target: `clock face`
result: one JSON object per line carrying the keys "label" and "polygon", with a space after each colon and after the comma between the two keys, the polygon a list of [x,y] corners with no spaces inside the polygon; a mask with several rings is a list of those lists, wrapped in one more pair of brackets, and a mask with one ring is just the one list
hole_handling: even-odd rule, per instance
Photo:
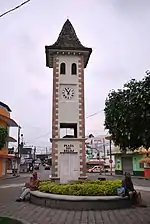
{"label": "clock face", "polygon": [[62,94],[65,99],[71,99],[74,95],[75,92],[73,91],[75,90],[69,87],[67,87],[63,89]]}

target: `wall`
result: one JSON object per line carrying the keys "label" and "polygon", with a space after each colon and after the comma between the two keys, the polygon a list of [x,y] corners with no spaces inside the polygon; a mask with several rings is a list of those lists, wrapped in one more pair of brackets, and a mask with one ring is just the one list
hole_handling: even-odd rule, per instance
{"label": "wall", "polygon": [[140,165],[139,161],[143,156],[144,155],[137,154],[135,155],[133,155],[133,171],[134,175],[139,176],[144,176],[144,168],[141,168]]}
{"label": "wall", "polygon": [[[78,124],[77,129],[78,127],[78,137],[79,135],[79,106],[78,81],[78,62],[80,58],[79,56],[69,55],[59,55],[59,100],[58,98],[59,103],[58,118],[59,118],[58,122],[61,123],[76,123]],[[68,87],[73,89],[74,91],[74,96],[69,100],[68,100],[64,98],[62,93],[65,87]],[[66,75],[60,74],[60,65],[61,63],[65,63],[66,65]],[[76,75],[72,75],[71,72],[71,65],[74,63],[76,63],[77,67],[77,73]],[[67,110],[67,114],[66,112]]]}
{"label": "wall", "polygon": [[123,174],[122,167],[122,160],[121,155],[115,155],[115,174],[118,175],[122,175]]}
{"label": "wall", "polygon": [[[70,123],[71,120],[73,123],[77,123],[77,135],[78,139],[73,140],[79,142],[79,149],[80,151],[79,156],[75,156],[78,164],[80,164],[80,178],[86,178],[86,171],[85,148],[85,124],[84,101],[84,57],[81,55],[77,57],[74,51],[72,56],[69,51],[67,55],[59,54],[53,58],[53,95],[52,128],[52,176],[55,180],[59,180],[58,173],[58,157],[59,143],[60,141],[65,142],[62,138],[59,142],[60,130],[60,122],[65,123]],[[75,87],[76,96],[67,101],[64,97],[63,103],[61,98],[62,84],[64,88],[68,85]],[[62,62],[66,62],[66,75],[60,75],[60,63],[64,63]],[[77,66],[77,75],[71,75],[71,64],[76,62]],[[67,143],[71,140],[66,139]],[[64,111],[65,106],[67,107],[65,112]],[[64,160],[63,162],[65,165],[66,163]],[[82,140],[80,143],[80,138]],[[60,157],[59,160],[60,162]]]}
{"label": "wall", "polygon": [[[7,116],[5,117],[10,117],[10,113],[5,109],[6,108],[0,107],[0,115]],[[0,151],[0,155],[7,155],[8,153],[8,148],[6,147],[8,144],[2,149]],[[0,119],[0,125],[6,127],[7,127],[7,126],[6,122]],[[8,130],[9,132],[9,129]]]}
{"label": "wall", "polygon": [[[78,179],[80,176],[80,141],[76,140],[66,140],[62,141],[58,141],[58,177],[60,178],[60,182],[64,182],[64,183],[68,181],[74,180],[78,180]],[[67,154],[62,154],[62,151],[63,153],[65,149],[66,151],[66,145],[72,145],[71,150],[75,150],[73,151],[78,153],[74,154],[69,153]]]}
{"label": "wall", "polygon": [[[10,113],[8,112],[6,108],[0,106],[0,115],[7,116],[5,117],[10,117]],[[7,155],[8,153],[8,149],[6,146],[4,147],[0,150],[0,155]],[[3,170],[4,166],[3,168],[4,159],[1,158],[0,161],[0,178],[2,176]],[[6,122],[0,119],[0,125],[6,127],[7,127],[7,126]],[[5,173],[6,175],[6,171],[5,169]]]}
{"label": "wall", "polygon": [[0,114],[7,117],[11,117],[10,116],[9,110],[8,112],[7,109],[1,106],[0,107]]}
{"label": "wall", "polygon": [[[138,176],[144,176],[144,168],[140,168],[139,160],[143,157],[143,155],[137,154],[133,154],[132,158],[133,166],[133,175]],[[122,162],[121,155],[115,155],[115,173],[118,174],[122,175],[123,174],[122,169]]]}
{"label": "wall", "polygon": [[[59,55],[59,75],[60,73],[60,64],[64,62],[66,65],[66,75],[60,75],[59,79],[60,81],[60,83],[65,84],[69,84],[71,83],[78,84],[78,64],[79,56],[67,55]],[[77,75],[71,75],[71,67],[72,63],[76,63],[77,65]]]}
{"label": "wall", "polygon": [[122,160],[121,156],[117,156],[119,155],[115,156],[115,170],[122,170]]}

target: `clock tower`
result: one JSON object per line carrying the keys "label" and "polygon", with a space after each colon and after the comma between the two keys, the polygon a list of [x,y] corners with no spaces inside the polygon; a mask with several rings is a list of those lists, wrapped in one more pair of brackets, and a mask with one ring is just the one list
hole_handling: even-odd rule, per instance
{"label": "clock tower", "polygon": [[61,31],[57,40],[53,45],[45,47],[46,51],[46,66],[53,69],[53,94],[52,117],[52,140],[51,138],[52,146],[52,179],[61,183],[66,183],[69,181],[75,180],[82,179],[86,178],[86,168],[85,145],[85,123],[84,100],[84,68],[86,68],[92,49],[83,46],[79,40],[72,25],[68,19],[63,26]]}

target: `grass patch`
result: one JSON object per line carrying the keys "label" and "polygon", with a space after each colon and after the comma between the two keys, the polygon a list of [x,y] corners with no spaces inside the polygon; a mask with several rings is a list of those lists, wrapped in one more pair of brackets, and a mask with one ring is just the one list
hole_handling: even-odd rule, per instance
{"label": "grass patch", "polygon": [[20,221],[9,218],[5,217],[0,217],[0,224],[22,224],[22,222]]}

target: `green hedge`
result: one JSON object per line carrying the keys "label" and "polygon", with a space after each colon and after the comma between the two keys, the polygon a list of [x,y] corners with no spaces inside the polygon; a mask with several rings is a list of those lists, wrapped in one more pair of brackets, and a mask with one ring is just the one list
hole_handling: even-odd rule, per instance
{"label": "green hedge", "polygon": [[97,180],[95,181],[80,181],[74,182],[67,184],[60,184],[48,181],[43,181],[40,183],[39,190],[42,192],[54,194],[67,195],[87,196],[110,196],[117,195],[117,189],[120,185],[121,187],[121,180],[111,180],[103,181]]}
{"label": "green hedge", "polygon": [[22,224],[22,222],[17,220],[5,217],[0,217],[0,224]]}

